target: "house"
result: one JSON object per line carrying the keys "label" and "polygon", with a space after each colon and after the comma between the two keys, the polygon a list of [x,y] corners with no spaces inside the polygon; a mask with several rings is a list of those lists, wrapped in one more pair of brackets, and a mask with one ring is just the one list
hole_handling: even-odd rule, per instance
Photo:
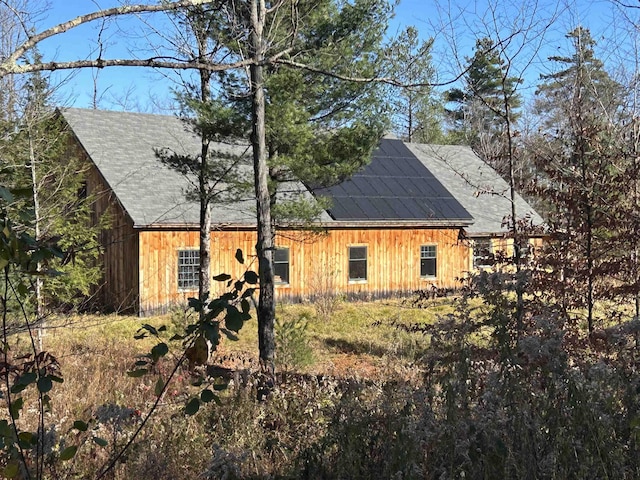
{"label": "house", "polygon": [[[281,298],[306,298],[330,289],[347,295],[381,296],[432,287],[451,288],[472,268],[472,250],[466,237],[497,239],[503,237],[502,218],[510,212],[498,195],[474,197],[472,182],[447,170],[450,165],[495,183],[500,179],[468,149],[406,144],[399,140],[383,138],[369,165],[342,184],[309,192],[302,184],[289,185],[287,189],[309,198],[328,197],[332,204],[317,220],[324,234],[309,234],[292,225],[278,225],[275,256],[276,295]],[[97,293],[101,305],[119,311],[133,311],[143,315],[165,310],[168,306],[183,303],[197,293],[199,206],[186,195],[190,179],[160,163],[155,152],[164,147],[178,153],[199,152],[199,142],[176,117],[133,113],[65,108],[61,113],[69,128],[71,151],[88,162],[87,192],[96,196],[95,215],[109,214],[111,228],[101,232],[105,281]],[[212,273],[242,274],[244,268],[258,270],[253,255],[256,241],[255,220],[255,198],[243,198],[230,203],[216,204],[212,207],[211,258]],[[248,146],[220,144],[216,149],[241,154]],[[248,259],[244,266],[237,263],[234,254],[239,247]],[[517,198],[524,211],[533,212],[521,198]]]}
{"label": "house", "polygon": [[[510,186],[497,172],[478,157],[469,146],[412,144],[406,144],[410,150],[441,182],[474,218],[474,222],[465,229],[471,245],[471,264],[473,268],[483,268],[492,266],[495,254],[499,252],[510,254],[512,250],[512,240],[509,236],[509,223],[507,219],[511,217],[511,207]],[[515,192],[514,201],[517,218],[521,223],[520,228],[528,232],[528,244],[533,248],[540,246],[542,242],[542,228],[544,221],[540,216],[519,194]]]}

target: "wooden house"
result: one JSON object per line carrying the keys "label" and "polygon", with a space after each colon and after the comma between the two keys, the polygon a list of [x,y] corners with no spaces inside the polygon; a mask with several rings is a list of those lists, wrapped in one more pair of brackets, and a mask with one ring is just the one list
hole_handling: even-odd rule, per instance
{"label": "wooden house", "polygon": [[[399,140],[383,139],[370,164],[343,184],[310,192],[299,183],[288,188],[311,199],[328,196],[331,205],[320,217],[315,226],[323,232],[312,234],[287,224],[278,226],[275,257],[276,295],[281,298],[306,298],[330,290],[349,296],[382,296],[432,287],[453,288],[473,266],[473,249],[467,238],[503,238],[502,218],[511,211],[496,196],[480,197],[473,194],[473,182],[446,171],[447,162],[467,162],[492,174],[492,182],[500,178],[469,150],[459,147],[434,151],[432,146],[406,144]],[[182,304],[197,293],[199,208],[189,195],[190,178],[162,164],[156,154],[159,148],[181,153],[199,152],[199,142],[176,117],[133,113],[68,108],[61,113],[69,128],[73,155],[79,155],[88,162],[87,191],[96,195],[95,216],[108,213],[112,227],[101,232],[104,281],[96,295],[103,307],[145,315],[162,311],[171,305]],[[244,268],[258,269],[253,254],[256,242],[255,219],[255,199],[250,197],[212,206],[214,224],[211,233],[212,273],[242,274]],[[218,145],[219,150],[246,152],[247,147]],[[233,256],[239,247],[248,259],[243,266]],[[523,214],[536,215],[521,198],[517,198]]]}

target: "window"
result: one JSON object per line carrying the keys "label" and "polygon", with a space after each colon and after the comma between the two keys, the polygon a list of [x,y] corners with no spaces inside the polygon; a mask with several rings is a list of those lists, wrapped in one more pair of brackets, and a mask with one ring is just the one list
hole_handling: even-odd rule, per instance
{"label": "window", "polygon": [[349,247],[349,282],[363,282],[367,280],[367,246],[357,246],[355,247]]}
{"label": "window", "polygon": [[495,258],[492,251],[492,242],[490,238],[486,238],[482,239],[475,239],[473,243],[473,264],[474,268],[479,268],[492,266],[495,262]]}
{"label": "window", "polygon": [[180,250],[178,253],[178,288],[180,289],[193,290],[199,287],[199,250]]}
{"label": "window", "polygon": [[274,254],[274,282],[277,284],[289,284],[289,248],[276,248]]}
{"label": "window", "polygon": [[421,278],[435,278],[437,275],[437,247],[434,245],[422,245],[420,253],[420,274]]}

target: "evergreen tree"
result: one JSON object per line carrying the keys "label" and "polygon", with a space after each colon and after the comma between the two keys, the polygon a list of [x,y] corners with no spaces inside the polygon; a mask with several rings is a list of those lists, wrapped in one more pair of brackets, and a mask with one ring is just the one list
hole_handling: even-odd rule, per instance
{"label": "evergreen tree", "polygon": [[[62,122],[58,119],[50,102],[51,92],[48,80],[39,73],[30,75],[20,95],[12,97],[22,99],[14,105],[14,118],[5,118],[6,135],[0,140],[0,158],[5,175],[3,179],[6,185],[23,193],[15,204],[9,207],[14,211],[31,212],[30,217],[13,215],[23,222],[15,227],[33,237],[36,242],[52,238],[66,253],[65,258],[51,261],[48,267],[56,271],[56,275],[36,275],[34,289],[34,309],[40,319],[52,308],[67,308],[81,307],[100,280],[99,249],[98,234],[104,222],[91,227],[92,203],[95,199],[85,191],[83,179],[88,167],[75,157],[67,155],[67,139]],[[35,61],[39,60],[36,52]]]}
{"label": "evergreen tree", "polygon": [[[241,2],[213,4],[207,9],[189,9],[186,18],[190,23],[194,19],[203,27],[192,30],[196,47],[189,56],[202,64],[212,65],[224,58],[224,63],[248,61],[246,69],[223,68],[215,79],[206,68],[201,69],[199,82],[193,82],[198,95],[190,97],[189,105],[194,111],[207,112],[206,116],[196,116],[199,130],[227,117],[231,107],[243,122],[230,124],[229,136],[250,138],[253,154],[258,236],[256,251],[259,266],[260,294],[258,305],[258,322],[260,359],[264,368],[273,371],[274,341],[273,330],[275,315],[272,259],[274,248],[275,225],[278,220],[306,222],[322,211],[317,204],[286,199],[291,180],[301,180],[312,187],[339,182],[359,168],[368,160],[386,125],[386,118],[376,82],[345,81],[346,77],[374,78],[376,74],[381,45],[390,8],[385,0],[358,0],[351,2],[340,2],[333,0],[282,2],[268,9],[265,0],[246,0]],[[201,217],[201,255],[209,233],[206,217]],[[203,161],[210,158],[208,145],[199,158]]]}
{"label": "evergreen tree", "polygon": [[430,143],[442,143],[444,139],[441,126],[443,118],[444,106],[438,95],[430,85],[434,82],[436,73],[432,63],[432,53],[433,39],[420,41],[416,27],[409,27],[388,45],[387,54],[389,76],[408,86],[390,92],[392,115],[393,129],[397,136],[409,142]]}
{"label": "evergreen tree", "polygon": [[509,75],[509,66],[502,58],[498,47],[491,38],[481,38],[476,41],[474,56],[469,61],[463,89],[456,88],[447,91],[447,101],[455,106],[447,112],[452,126],[449,134],[451,143],[468,144],[483,159],[505,177],[508,177],[507,146],[507,125],[512,129],[518,118],[521,99],[516,87],[521,83],[521,79]]}

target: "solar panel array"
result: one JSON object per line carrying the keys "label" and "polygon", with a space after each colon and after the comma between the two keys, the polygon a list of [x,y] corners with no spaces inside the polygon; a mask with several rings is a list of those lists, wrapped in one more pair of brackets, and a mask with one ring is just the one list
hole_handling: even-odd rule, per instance
{"label": "solar panel array", "polygon": [[340,184],[330,187],[316,190],[315,195],[329,197],[333,203],[327,212],[336,220],[458,220],[469,221],[473,218],[427,168],[400,140],[383,139],[378,148],[373,154],[371,162],[362,170]]}

